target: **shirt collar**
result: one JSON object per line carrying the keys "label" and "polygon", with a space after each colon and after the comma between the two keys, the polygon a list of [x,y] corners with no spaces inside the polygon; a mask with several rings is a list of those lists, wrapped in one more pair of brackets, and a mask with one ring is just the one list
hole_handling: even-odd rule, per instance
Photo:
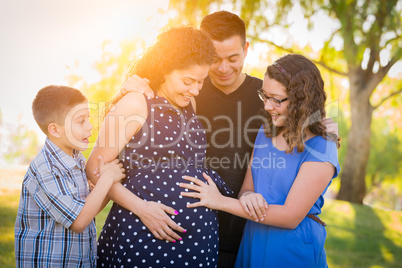
{"label": "shirt collar", "polygon": [[185,107],[181,107],[177,109],[173,107],[165,97],[157,96],[157,95],[152,99],[148,97],[147,97],[151,102],[151,103],[155,105],[154,107],[150,107],[152,108],[156,111],[158,111],[164,113],[168,112],[172,112],[176,114],[185,113],[187,113],[188,106],[192,104],[191,103],[187,106]]}
{"label": "shirt collar", "polygon": [[45,150],[50,156],[53,160],[54,161],[60,164],[66,168],[71,170],[76,166],[81,169],[85,168],[85,157],[78,151],[74,149],[73,152],[73,157],[67,154],[63,151],[55,144],[49,139],[47,137],[45,143],[44,148]]}

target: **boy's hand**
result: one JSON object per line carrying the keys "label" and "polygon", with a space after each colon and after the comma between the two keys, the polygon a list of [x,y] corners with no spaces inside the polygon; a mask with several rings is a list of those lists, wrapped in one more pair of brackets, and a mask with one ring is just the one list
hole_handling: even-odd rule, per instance
{"label": "boy's hand", "polygon": [[98,160],[100,173],[100,178],[104,177],[112,179],[114,184],[115,183],[120,182],[124,177],[125,179],[125,173],[124,175],[125,170],[121,162],[120,164],[118,159],[116,159],[106,164],[105,164],[103,159],[102,156],[98,156]]}
{"label": "boy's hand", "polygon": [[148,79],[139,77],[138,75],[134,74],[126,80],[121,89],[119,93],[123,95],[128,92],[138,92],[142,93],[148,97],[152,98],[154,97],[154,93],[152,89],[150,88]]}
{"label": "boy's hand", "polygon": [[265,216],[266,216],[266,212],[268,208],[268,204],[264,198],[261,194],[250,191],[246,191],[239,199],[239,200],[245,212],[249,214],[256,222],[261,221],[263,221]]}

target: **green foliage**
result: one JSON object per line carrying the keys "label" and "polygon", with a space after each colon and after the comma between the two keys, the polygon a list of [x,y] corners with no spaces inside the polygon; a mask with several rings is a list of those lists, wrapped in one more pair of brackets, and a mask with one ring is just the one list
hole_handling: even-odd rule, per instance
{"label": "green foliage", "polygon": [[131,61],[135,60],[136,55],[140,53],[144,49],[145,45],[144,40],[137,39],[137,40],[122,42],[120,45],[120,53],[114,53],[109,51],[109,46],[112,44],[108,41],[105,41],[103,45],[103,52],[100,59],[93,66],[102,79],[94,83],[87,84],[82,77],[73,73],[66,78],[71,86],[79,88],[83,91],[90,101],[91,117],[91,122],[94,126],[94,129],[90,138],[90,145],[89,149],[82,153],[88,158],[97,137],[104,113],[105,106],[120,89],[126,78],[125,70]]}
{"label": "green foliage", "polygon": [[[92,103],[96,103],[108,101],[118,92],[125,79],[125,71],[130,62],[135,59],[135,56],[144,49],[145,45],[143,40],[138,39],[130,41],[122,42],[120,45],[120,52],[111,52],[109,49],[111,45],[111,41],[105,41],[103,45],[103,51],[100,59],[94,64],[94,68],[101,78],[98,82],[89,84],[85,83],[81,86],[79,88],[84,91],[86,95]],[[75,74],[72,74],[67,77],[67,80],[75,84],[68,84],[72,86],[77,86],[80,82],[84,82],[83,79],[79,79]]]}
{"label": "green foliage", "polygon": [[[402,159],[401,155],[402,147],[402,136],[400,132],[392,128],[388,121],[390,118],[384,117],[373,119],[371,140],[370,145],[370,155],[366,175],[367,195],[363,202],[373,206],[395,210],[402,210]],[[342,109],[337,109],[334,105],[327,113],[338,123],[339,135],[342,138],[338,156],[342,167],[345,159],[347,139],[350,127],[350,121]],[[335,179],[331,188],[333,191],[337,192],[339,188],[339,180]],[[337,117],[332,116],[338,114]]]}
{"label": "green foliage", "polygon": [[37,133],[31,129],[30,129],[25,125],[21,124],[14,130],[8,129],[9,134],[3,138],[8,141],[8,145],[6,145],[6,149],[3,155],[4,159],[9,163],[29,164],[38,152],[40,147],[39,143],[39,139]]}

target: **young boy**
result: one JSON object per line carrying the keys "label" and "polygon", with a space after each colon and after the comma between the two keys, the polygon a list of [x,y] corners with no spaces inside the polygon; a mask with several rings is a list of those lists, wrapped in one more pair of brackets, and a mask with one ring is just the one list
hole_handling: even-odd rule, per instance
{"label": "young boy", "polygon": [[23,181],[18,213],[15,225],[15,254],[17,267],[96,267],[96,231],[94,217],[104,206],[108,200],[106,196],[113,183],[119,182],[124,176],[124,170],[117,160],[105,165],[102,158],[98,158],[99,164],[100,177],[90,194],[85,171],[85,159],[81,152],[88,148],[88,139],[91,135],[92,126],[89,120],[89,111],[88,100],[79,90],[64,86],[47,86],[39,91],[32,105],[34,118],[47,137],[44,146],[30,165]]}

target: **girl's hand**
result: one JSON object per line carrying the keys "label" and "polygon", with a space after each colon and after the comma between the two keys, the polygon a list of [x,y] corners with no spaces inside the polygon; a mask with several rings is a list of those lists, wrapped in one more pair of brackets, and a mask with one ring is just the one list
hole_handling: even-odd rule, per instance
{"label": "girl's hand", "polygon": [[192,184],[180,183],[179,185],[180,187],[195,191],[196,192],[183,192],[179,193],[183,196],[201,199],[199,202],[192,203],[187,205],[188,208],[192,208],[196,207],[203,206],[213,209],[219,209],[218,207],[222,202],[223,195],[219,191],[219,190],[211,178],[211,177],[203,173],[204,178],[207,180],[207,184],[196,178],[188,176],[183,176],[183,180],[184,179],[194,183]]}
{"label": "girl's hand", "polygon": [[251,216],[256,222],[261,221],[263,221],[265,216],[268,208],[268,204],[264,198],[261,194],[250,191],[246,191],[239,199],[239,200],[245,212]]}
{"label": "girl's hand", "polygon": [[136,214],[139,216],[142,222],[152,233],[157,239],[170,241],[171,242],[175,242],[182,239],[174,230],[185,233],[187,231],[185,229],[173,221],[167,214],[177,215],[179,212],[175,211],[174,209],[163,204],[151,201],[144,201],[144,206],[140,207]]}
{"label": "girl's hand", "polygon": [[150,88],[148,79],[139,77],[138,75],[134,74],[127,79],[123,85],[119,93],[119,94],[123,95],[127,93],[128,92],[140,92],[148,97],[152,98],[154,97],[154,93],[152,89]]}

